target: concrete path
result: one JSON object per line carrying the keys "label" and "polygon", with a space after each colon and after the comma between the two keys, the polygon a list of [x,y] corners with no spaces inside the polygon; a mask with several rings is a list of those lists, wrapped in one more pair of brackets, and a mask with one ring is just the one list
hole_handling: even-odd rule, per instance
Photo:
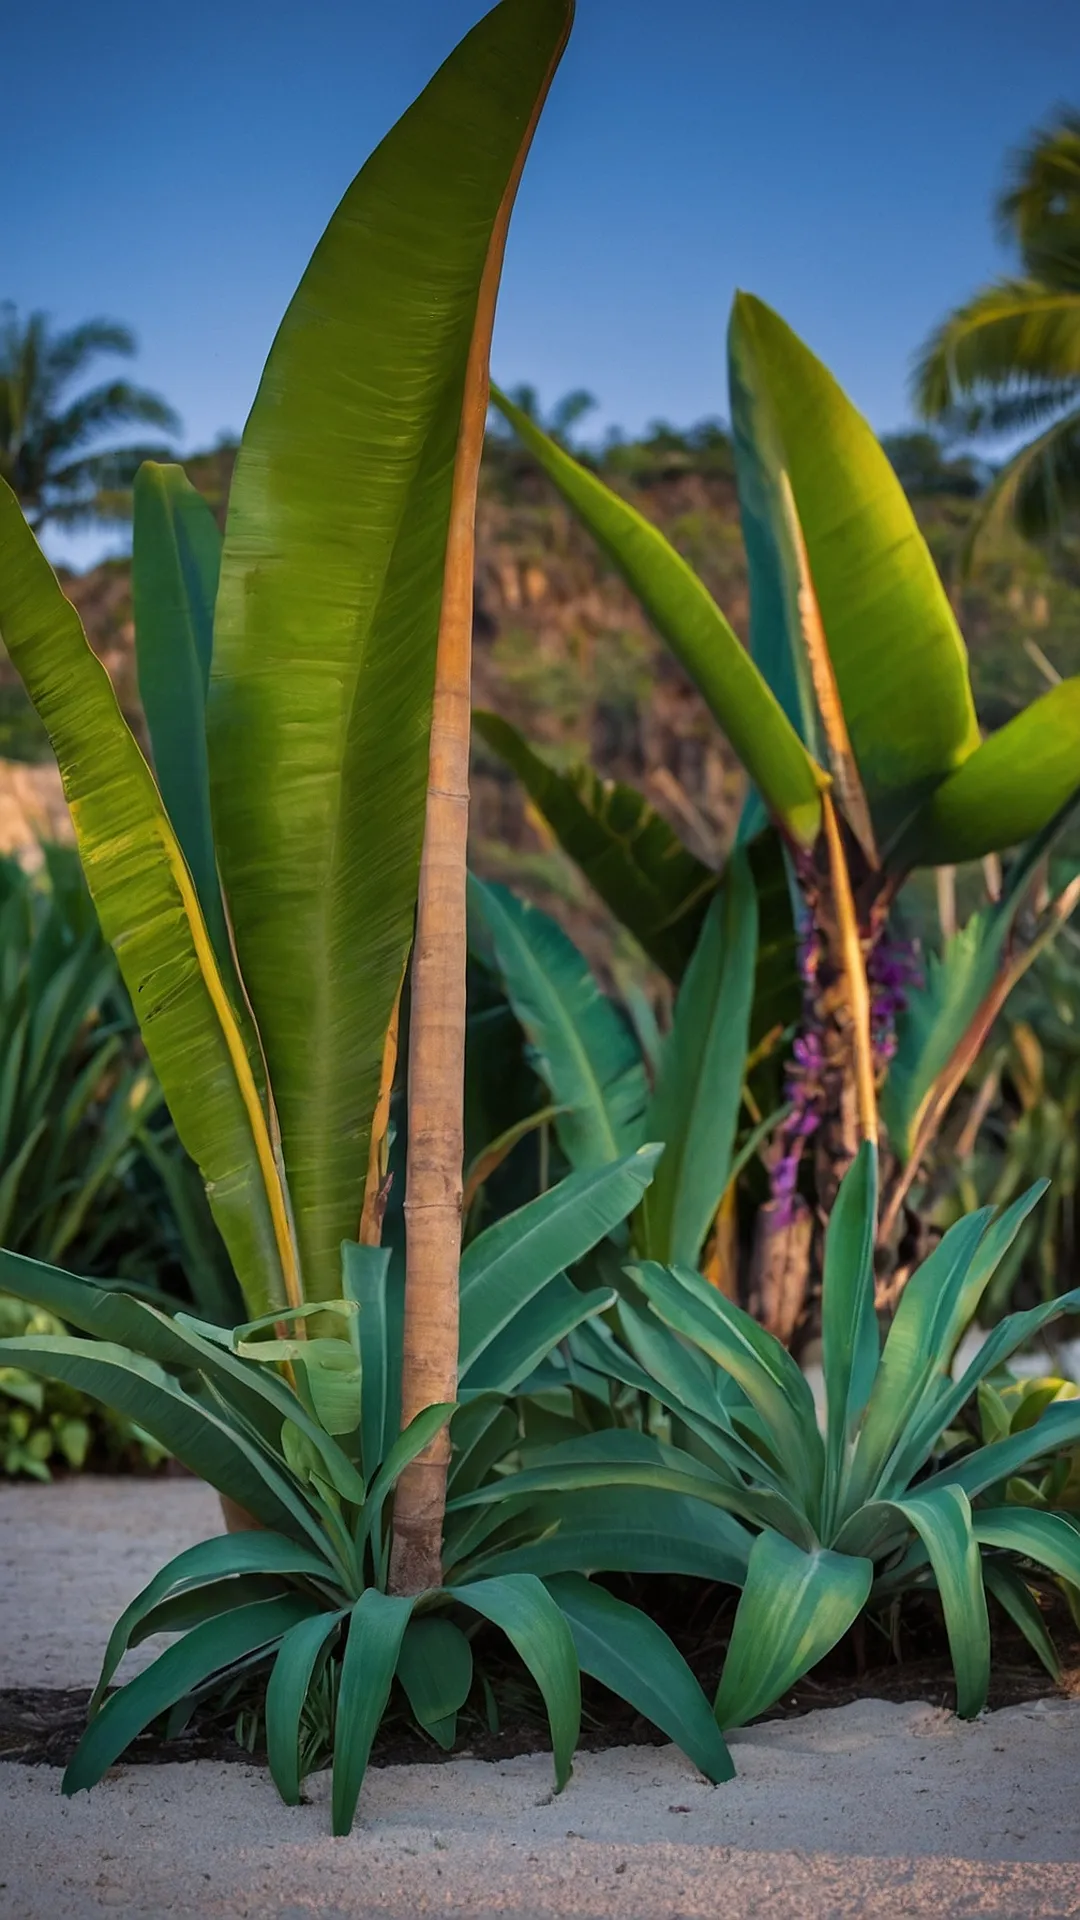
{"label": "concrete path", "polygon": [[[738,1920],[759,1914],[773,1920],[995,1915],[1004,1920],[1080,1915],[1080,1703],[1056,1701],[1007,1709],[968,1726],[933,1708],[870,1701],[752,1729],[734,1738],[738,1781],[714,1790],[671,1748],[634,1748],[580,1756],[566,1793],[552,1796],[550,1764],[541,1757],[372,1770],[352,1837],[330,1838],[326,1778],[310,1782],[307,1805],[282,1809],[264,1771],[221,1764],[117,1767],[94,1793],[63,1801],[56,1770],[0,1765],[0,1920],[82,1920],[119,1913],[140,1920],[173,1914],[220,1920],[288,1920],[470,1915],[470,1919]],[[81,1482],[44,1490],[0,1488],[0,1685],[90,1685],[111,1618],[167,1555],[218,1524],[214,1499],[188,1483]]]}

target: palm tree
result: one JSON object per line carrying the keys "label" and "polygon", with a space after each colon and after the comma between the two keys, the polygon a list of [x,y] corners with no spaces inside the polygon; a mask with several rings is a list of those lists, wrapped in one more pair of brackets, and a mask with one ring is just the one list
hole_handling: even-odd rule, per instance
{"label": "palm tree", "polygon": [[976,531],[1011,520],[1024,537],[1036,540],[1061,527],[1066,514],[1080,506],[1080,111],[1063,108],[1014,155],[1006,187],[997,204],[998,229],[1020,254],[1021,274],[987,285],[945,319],[925,344],[914,371],[913,392],[919,414],[964,434],[999,434],[1040,429],[1003,467],[981,504]]}
{"label": "palm tree", "polygon": [[108,381],[68,398],[70,388],[100,354],[130,357],[136,352],[135,336],[124,325],[98,317],[63,332],[52,331],[47,314],[34,312],[23,322],[11,302],[0,303],[0,473],[16,494],[31,525],[38,531],[49,521],[70,526],[84,520],[127,518],[131,510],[128,493],[137,468],[145,458],[170,458],[169,450],[159,445],[100,446],[102,438],[137,423],[175,436],[181,424],[162,397],[121,379]]}

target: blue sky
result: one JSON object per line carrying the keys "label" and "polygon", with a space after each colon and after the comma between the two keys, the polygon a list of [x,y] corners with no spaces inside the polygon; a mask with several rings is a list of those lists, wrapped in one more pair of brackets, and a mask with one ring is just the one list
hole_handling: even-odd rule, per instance
{"label": "blue sky", "polygon": [[[904,422],[910,355],[945,307],[1005,266],[988,218],[1005,151],[1069,92],[1080,98],[1080,5],[1057,0],[717,0],[579,0],[578,22],[525,176],[508,252],[493,364],[502,382],[532,381],[546,400],[584,384],[602,401],[596,421],[635,430],[659,415],[682,423],[725,410],[723,335],[731,293],[740,284],[772,302],[823,357],[881,431]],[[192,0],[167,8],[136,0],[38,0],[5,21],[5,100],[0,122],[0,297],[49,310],[64,323],[101,311],[131,322],[143,343],[137,376],[164,391],[182,414],[189,449],[242,426],[274,328],[332,207],[372,146],[484,6],[476,0]]]}

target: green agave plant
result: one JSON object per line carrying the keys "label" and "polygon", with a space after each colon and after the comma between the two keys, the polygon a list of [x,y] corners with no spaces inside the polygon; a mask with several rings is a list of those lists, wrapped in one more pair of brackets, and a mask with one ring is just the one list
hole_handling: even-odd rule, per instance
{"label": "green agave plant", "polygon": [[[441,1747],[453,1746],[457,1716],[473,1684],[472,1636],[480,1620],[500,1628],[534,1676],[548,1707],[559,1789],[568,1778],[580,1725],[580,1670],[593,1675],[670,1734],[713,1781],[732,1776],[730,1757],[695,1679],[660,1627],[579,1574],[582,1544],[572,1523],[561,1542],[547,1541],[541,1569],[482,1566],[472,1515],[448,1527],[441,1586],[413,1596],[388,1592],[393,1532],[389,1497],[406,1467],[448,1422],[455,1442],[450,1486],[456,1492],[490,1484],[512,1497],[519,1423],[507,1402],[561,1337],[615,1300],[611,1290],[580,1293],[563,1273],[636,1204],[656,1162],[656,1149],[566,1181],[474,1240],[462,1266],[459,1402],[430,1408],[400,1431],[401,1291],[390,1275],[391,1251],[347,1242],[342,1250],[341,1299],[292,1313],[278,1311],[230,1333],[182,1314],[171,1320],[154,1307],[12,1254],[0,1255],[0,1278],[14,1293],[95,1338],[42,1333],[0,1342],[0,1361],[79,1389],[117,1408],[256,1521],[258,1528],[207,1541],[176,1556],[128,1606],[111,1634],[87,1730],[65,1774],[65,1792],[91,1787],[146,1725],[230,1690],[241,1677],[265,1685],[265,1726],[271,1772],[284,1800],[296,1803],[304,1773],[333,1758],[333,1831],[349,1831],[374,1737],[397,1679],[413,1717]],[[107,1693],[126,1648],[164,1630],[183,1635],[134,1680]],[[614,1531],[589,1547],[591,1568],[627,1565],[628,1543]],[[346,1337],[301,1338],[305,1316],[342,1321]],[[334,1735],[321,1748],[315,1732],[328,1690]],[[537,1538],[551,1533],[546,1511],[530,1519],[526,1499],[523,1525]],[[738,1537],[714,1562],[725,1574],[738,1564]]]}
{"label": "green agave plant", "polygon": [[[1032,842],[1043,853],[1080,791],[1080,677],[1063,682],[986,741],[977,726],[963,637],[903,490],[874,434],[821,363],[768,306],[740,293],[729,332],[731,410],[751,601],[750,649],[744,649],[701,580],[654,526],[499,392],[494,403],[619,570],[707,702],[753,783],[738,836],[762,868],[789,875],[811,1062],[800,1071],[801,1099],[778,1159],[777,1203],[762,1213],[765,1320],[789,1333],[803,1310],[808,1269],[794,1295],[781,1279],[807,1212],[791,1185],[813,1125],[816,1195],[825,1212],[860,1139],[877,1140],[883,1119],[894,1160],[881,1223],[882,1242],[892,1242],[911,1181],[1007,991],[1036,947],[1076,905],[1076,888],[1050,908],[1021,952],[1015,935],[1034,872],[1034,858],[1016,868],[1028,882],[960,933],[928,975],[896,1033],[897,1000],[912,971],[893,950],[888,921],[911,869],[970,860]],[[603,784],[589,769],[555,770],[496,715],[478,714],[478,733],[517,772],[555,836],[652,959],[676,982],[684,975],[718,880],[628,786]],[[788,985],[799,987],[788,917]],[[760,839],[767,816],[775,843]]]}
{"label": "green agave plant", "polygon": [[[571,1340],[570,1375],[578,1392],[610,1403],[614,1381],[658,1402],[671,1420],[671,1444],[647,1433],[601,1427],[531,1452],[524,1471],[504,1490],[516,1500],[559,1501],[591,1490],[667,1490],[733,1517],[755,1533],[714,1712],[721,1727],[735,1727],[763,1711],[831,1648],[867,1606],[884,1610],[907,1591],[934,1589],[940,1598],[956,1675],[958,1712],[974,1715],[985,1705],[991,1664],[986,1591],[1000,1601],[1053,1671],[1056,1663],[1031,1587],[1041,1569],[1074,1585],[1080,1580],[1080,1529],[1069,1515],[1012,1500],[1018,1476],[1074,1447],[1080,1435],[1080,1402],[1043,1402],[987,1445],[959,1448],[954,1427],[978,1388],[1057,1314],[1080,1312],[1080,1291],[1001,1321],[957,1380],[949,1372],[959,1343],[1000,1260],[1042,1191],[1036,1188],[995,1219],[989,1207],[956,1224],[909,1282],[883,1346],[874,1307],[873,1253],[877,1195],[876,1151],[865,1144],[844,1181],[828,1227],[822,1309],[826,1419],[821,1433],[807,1379],[781,1344],[692,1269],[632,1263],[618,1310],[621,1341],[600,1321],[579,1329]],[[490,1507],[502,1495],[483,1486],[454,1498],[451,1512]],[[500,1505],[500,1527],[513,1526]]]}

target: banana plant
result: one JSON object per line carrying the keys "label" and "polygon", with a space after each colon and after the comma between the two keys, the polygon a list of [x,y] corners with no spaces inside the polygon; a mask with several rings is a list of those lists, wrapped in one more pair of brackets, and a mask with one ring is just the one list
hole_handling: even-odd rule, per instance
{"label": "banana plant", "polygon": [[[535,1515],[513,1499],[519,1437],[509,1398],[557,1340],[615,1300],[610,1290],[581,1294],[562,1272],[635,1204],[651,1174],[656,1150],[568,1180],[474,1240],[461,1269],[461,1358],[453,1398],[400,1425],[403,1313],[387,1250],[347,1241],[341,1251],[340,1299],[274,1312],[230,1332],[183,1314],[171,1319],[153,1307],[14,1254],[0,1254],[0,1283],[36,1308],[91,1336],[41,1333],[0,1341],[0,1364],[79,1389],[119,1410],[250,1517],[248,1528],[189,1548],[168,1563],[127,1607],[111,1632],[85,1732],[63,1778],[67,1794],[93,1786],[147,1724],[245,1686],[259,1691],[271,1772],[284,1801],[296,1805],[305,1773],[331,1763],[333,1832],[350,1831],[371,1747],[392,1695],[434,1742],[448,1750],[474,1681],[473,1638],[483,1622],[503,1632],[539,1686],[550,1718],[557,1791],[568,1779],[580,1723],[580,1671],[593,1675],[667,1732],[713,1782],[732,1777],[731,1757],[690,1669],[658,1626],[583,1574],[636,1565],[638,1534],[609,1527],[584,1538],[569,1500],[565,1536],[556,1539],[546,1507]],[[401,1475],[441,1427],[452,1435],[455,1489],[495,1486],[512,1500],[526,1542],[517,1565],[496,1572],[481,1563],[476,1525],[450,1530],[441,1581],[418,1595],[394,1591],[392,1496]],[[750,1541],[739,1525],[691,1530],[673,1500],[671,1515],[645,1511],[653,1560],[726,1579],[742,1577]],[[126,1649],[163,1630],[180,1635],[143,1673],[109,1692]],[[341,1337],[302,1337],[311,1316],[341,1327]],[[543,1580],[529,1563],[531,1540],[541,1543]]]}
{"label": "banana plant", "polygon": [[[1042,1192],[1038,1186],[997,1216],[989,1206],[957,1223],[908,1283],[883,1346],[873,1297],[878,1154],[865,1142],[842,1183],[827,1231],[822,1314],[826,1417],[821,1431],[810,1387],[791,1355],[771,1334],[691,1268],[632,1262],[618,1306],[618,1335],[600,1320],[577,1329],[570,1343],[579,1387],[611,1399],[614,1382],[653,1396],[669,1415],[670,1441],[612,1427],[532,1450],[511,1490],[516,1501],[561,1499],[593,1489],[675,1493],[736,1518],[755,1533],[715,1705],[716,1721],[727,1730],[763,1712],[834,1646],[866,1607],[886,1614],[909,1592],[937,1593],[956,1675],[958,1712],[972,1717],[985,1705],[991,1666],[987,1591],[1006,1608],[1042,1659],[1049,1642],[1032,1588],[1041,1577],[1080,1581],[1080,1528],[1067,1513],[1014,1501],[1011,1489],[1035,1467],[1052,1488],[1057,1457],[1072,1454],[1080,1437],[1080,1401],[1049,1398],[984,1444],[958,1449],[956,1429],[985,1382],[1058,1315],[1080,1313],[1080,1289],[1001,1322],[958,1378],[951,1377],[955,1352],[1002,1257]],[[493,1507],[496,1491],[482,1487],[451,1500],[453,1514]]]}
{"label": "banana plant", "polygon": [[[813,1188],[822,1218],[860,1140],[879,1140],[882,1084],[897,1045],[896,1023],[915,972],[892,909],[912,869],[972,860],[1050,838],[1080,792],[1080,676],[1063,682],[985,741],[979,734],[962,635],[904,492],[873,432],[820,362],[767,305],[740,293],[729,329],[730,398],[741,515],[750,576],[751,626],[747,652],[700,580],[655,527],[496,390],[493,402],[632,588],[658,631],[697,686],[752,782],[738,837],[743,845],[765,830],[779,836],[789,874],[804,1008],[803,1033],[792,1066],[792,1120],[776,1157],[774,1198],[761,1214],[758,1288],[778,1302],[765,1318],[788,1335],[805,1309],[806,1259],[793,1289],[783,1277],[810,1224],[798,1170],[812,1141]],[[480,732],[518,773],[552,831],[658,964],[678,979],[714,880],[630,790],[607,788],[582,768],[558,774],[495,717],[480,716]],[[915,1137],[888,1138],[893,1157],[883,1225],[894,1239],[915,1150],[923,1154],[1002,991],[1023,965],[1014,934],[1022,900],[994,927],[995,965],[981,1001],[950,1016],[938,1008],[939,1073]],[[1049,914],[1054,928],[1074,901]]]}
{"label": "banana plant", "polygon": [[[120,714],[110,683],[7,488],[0,488],[0,634],[51,737],[100,925],[114,947],[178,1135],[201,1172],[251,1320],[337,1298],[341,1242],[376,1238],[399,997],[412,945],[404,1419],[450,1397],[457,1357],[466,789],[473,508],[487,401],[488,353],[506,229],[527,148],[571,24],[572,0],[503,0],[467,36],[363,167],[328,223],[275,338],[238,453],[222,546],[207,507],[176,469],[146,467],[136,487],[133,579],[138,667],[152,746],[153,771]],[[399,1485],[396,1584],[437,1584],[446,1441],[438,1432]]]}

